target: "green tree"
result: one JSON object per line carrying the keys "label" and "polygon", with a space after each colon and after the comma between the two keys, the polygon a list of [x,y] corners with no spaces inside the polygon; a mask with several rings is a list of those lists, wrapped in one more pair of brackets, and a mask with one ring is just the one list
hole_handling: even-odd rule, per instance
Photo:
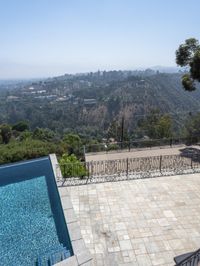
{"label": "green tree", "polygon": [[11,138],[12,134],[11,127],[7,124],[3,124],[3,126],[2,124],[0,128],[0,132],[2,140],[2,141],[4,144],[8,144]]}
{"label": "green tree", "polygon": [[80,135],[75,134],[71,134],[72,133],[68,134],[65,134],[63,140],[65,144],[67,144],[68,153],[71,154],[75,154],[79,155],[81,146],[82,144],[81,140],[79,136]]}
{"label": "green tree", "polygon": [[157,123],[156,128],[156,134],[159,139],[162,138],[168,138],[172,137],[172,124],[171,117],[168,115],[165,115],[161,116]]}
{"label": "green tree", "polygon": [[[124,118],[120,119],[120,117],[118,121],[114,120],[109,126],[107,132],[107,138],[114,138],[116,141],[121,142],[121,141],[125,142],[129,140],[129,135],[126,126],[125,120]],[[123,136],[123,141],[122,138],[122,134]],[[122,133],[122,129],[123,127],[123,131]]]}
{"label": "green tree", "polygon": [[176,52],[176,62],[179,66],[184,67],[189,67],[189,73],[183,75],[182,78],[182,83],[185,90],[192,91],[196,89],[196,82],[200,82],[200,47],[199,42],[198,40],[194,38],[189,38],[191,39],[186,39],[185,43],[180,45],[177,51]]}
{"label": "green tree", "polygon": [[12,130],[15,130],[21,132],[28,130],[29,130],[29,126],[27,122],[25,121],[21,121],[17,123],[12,126]]}
{"label": "green tree", "polygon": [[55,133],[49,129],[40,128],[36,128],[33,133],[33,138],[36,139],[44,141],[52,141],[55,136]]}
{"label": "green tree", "polygon": [[138,125],[141,129],[145,131],[145,132],[149,137],[153,139],[170,138],[172,135],[172,121],[170,116],[166,114],[162,115],[160,113],[158,110],[152,110],[148,116],[144,119],[140,121],[139,121]]}
{"label": "green tree", "polygon": [[200,134],[200,113],[199,113],[194,116],[190,117],[186,123],[185,128],[185,135],[187,139],[188,137],[189,142],[193,142],[194,143],[198,141]]}

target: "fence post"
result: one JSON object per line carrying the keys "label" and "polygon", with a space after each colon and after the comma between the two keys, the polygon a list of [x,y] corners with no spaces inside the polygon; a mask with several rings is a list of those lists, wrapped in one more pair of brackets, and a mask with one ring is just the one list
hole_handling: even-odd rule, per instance
{"label": "fence post", "polygon": [[127,157],[126,162],[126,175],[128,179],[129,171],[129,159]]}
{"label": "fence post", "polygon": [[131,142],[129,140],[129,153],[131,149]]}
{"label": "fence post", "polygon": [[66,177],[66,164],[64,164],[64,177]]}
{"label": "fence post", "polygon": [[159,168],[161,175],[162,173],[162,155],[160,155]]}
{"label": "fence post", "polygon": [[173,140],[174,139],[170,138],[170,146],[172,149],[172,144]]}
{"label": "fence post", "polygon": [[87,170],[87,178],[86,183],[87,185],[90,175],[89,166],[89,162],[85,162],[85,167]]}
{"label": "fence post", "polygon": [[85,158],[86,150],[86,146],[84,144],[83,149],[83,155],[85,162],[86,160],[86,156]]}
{"label": "fence post", "polygon": [[191,155],[191,169],[193,169],[193,155]]}
{"label": "fence post", "polygon": [[91,178],[93,175],[93,161],[91,161]]}
{"label": "fence post", "polygon": [[66,170],[66,164],[63,164],[64,168],[63,174],[62,175],[63,179],[62,186],[63,186],[65,182],[67,177],[66,178],[66,173],[65,168]]}

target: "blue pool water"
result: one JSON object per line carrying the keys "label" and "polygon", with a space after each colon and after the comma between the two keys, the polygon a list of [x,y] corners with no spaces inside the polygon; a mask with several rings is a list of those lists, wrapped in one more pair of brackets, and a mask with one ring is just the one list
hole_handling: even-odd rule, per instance
{"label": "blue pool water", "polygon": [[49,158],[42,158],[44,159],[31,161],[26,163],[16,164],[0,167],[0,265],[5,266],[22,266],[37,265],[38,259],[45,257],[45,254],[51,254],[63,247],[70,251],[68,256],[73,254],[71,245],[58,193],[51,165]]}

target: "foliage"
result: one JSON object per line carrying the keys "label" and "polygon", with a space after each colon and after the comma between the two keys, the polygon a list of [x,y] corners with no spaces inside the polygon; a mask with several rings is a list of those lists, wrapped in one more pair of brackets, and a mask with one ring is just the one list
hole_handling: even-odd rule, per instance
{"label": "foliage", "polygon": [[172,122],[170,116],[165,114],[163,115],[162,116],[158,110],[152,110],[150,114],[145,118],[147,119],[140,120],[138,125],[139,125],[140,128],[145,131],[145,134],[149,137],[153,139],[170,138],[172,135]]}
{"label": "foliage", "polygon": [[[29,90],[30,85],[20,85],[15,89],[0,89],[0,123],[16,124],[20,121],[28,121],[31,129],[42,128],[51,129],[55,134],[55,136],[62,137],[64,133],[69,133],[83,135],[91,139],[100,139],[108,137],[108,131],[113,121],[118,121],[118,129],[117,134],[111,130],[110,135],[120,142],[121,132],[120,128],[122,115],[124,115],[124,141],[126,136],[126,130],[129,136],[134,135],[137,129],[137,123],[140,118],[145,115],[153,108],[158,108],[163,113],[171,112],[178,113],[174,120],[178,131],[183,121],[182,111],[185,111],[185,105],[189,111],[199,110],[200,89],[190,94],[181,89],[180,79],[182,75],[181,73],[169,74],[156,74],[146,75],[144,71],[131,72],[121,71],[109,71],[111,72],[96,73],[74,76],[63,76],[52,79],[44,80],[35,84],[34,93]],[[84,105],[84,99],[93,98],[97,101],[95,105]],[[41,98],[36,100],[38,90],[46,90],[46,94]],[[50,95],[55,95],[54,99],[45,98]],[[18,99],[6,99],[10,96],[14,96]],[[65,101],[59,101],[61,96]]]}
{"label": "foliage", "polygon": [[[123,141],[124,143],[124,141],[128,141],[129,139],[128,133],[127,130],[126,125],[124,125],[124,119],[125,121],[124,117],[122,118],[117,121],[115,121],[111,122],[111,123],[108,128],[107,135],[107,139],[113,138],[114,140],[118,142]],[[122,129],[123,127],[123,131],[122,133]],[[123,140],[122,139],[123,137]]]}
{"label": "foliage", "polygon": [[35,140],[30,138],[22,141],[18,141],[14,140],[7,144],[8,145],[2,144],[0,146],[0,164],[8,163],[13,162],[41,157],[46,156],[52,153],[56,153],[57,155],[61,155],[64,151],[63,147],[52,143],[45,142],[40,140]]}
{"label": "foliage", "polygon": [[13,126],[6,124],[0,125],[0,137],[1,141],[0,148],[0,164],[12,162],[29,159],[36,158],[49,155],[51,153],[56,153],[59,157],[66,151],[66,147],[62,141],[56,141],[52,138],[54,138],[54,132],[47,129],[37,129],[33,132],[26,130],[26,123],[19,122]]}
{"label": "foliage", "polygon": [[106,146],[108,146],[107,150],[109,151],[112,150],[118,150],[120,148],[119,145],[118,145],[114,143],[111,143]]}
{"label": "foliage", "polygon": [[12,130],[15,130],[20,132],[27,131],[29,130],[29,126],[27,122],[25,121],[21,121],[17,123],[12,126]]}
{"label": "foliage", "polygon": [[87,171],[85,168],[84,164],[78,160],[76,156],[73,154],[69,155],[65,153],[66,154],[63,154],[59,161],[59,163],[63,177],[65,178],[74,177],[78,177],[82,178],[87,175]]}
{"label": "foliage", "polygon": [[[86,144],[86,151],[101,151],[105,150],[105,146],[99,143],[105,143],[106,139],[113,138],[120,143],[123,136],[123,141],[127,141],[141,138],[144,139],[147,134],[151,138],[166,138],[172,134],[172,121],[173,123],[173,135],[177,135],[181,130],[187,116],[187,110],[193,112],[199,109],[200,89],[191,94],[186,91],[181,89],[180,79],[183,74],[179,73],[170,74],[156,73],[149,71],[107,71],[76,75],[66,75],[38,82],[31,85],[31,80],[24,84],[17,84],[10,86],[8,91],[6,84],[4,90],[0,83],[0,123],[7,123],[11,125],[5,128],[7,129],[0,132],[0,143],[7,145],[14,142],[18,145],[24,145],[25,141],[39,140],[47,145],[54,144],[58,149],[62,148],[63,152],[70,154],[74,153],[79,159],[82,154],[82,146]],[[158,121],[156,115],[150,119],[148,115],[153,108],[158,108],[160,112]],[[86,105],[84,100],[90,98],[94,98],[96,103],[93,105]],[[26,127],[22,122],[27,120],[31,128],[23,131]],[[193,76],[198,77],[198,68],[193,68]],[[195,65],[198,65],[198,54],[193,59]],[[187,44],[195,49],[196,43],[187,42]],[[47,91],[41,96],[38,92],[42,90]],[[123,134],[122,133],[122,116],[124,119]],[[190,82],[186,75],[184,79],[186,83]],[[172,116],[166,116],[167,112],[173,112]],[[34,93],[28,89],[33,86]],[[182,65],[186,61],[179,61]],[[188,50],[184,53],[189,56]],[[111,149],[109,144],[106,150]],[[189,55],[192,59],[193,52]],[[51,99],[50,95],[56,96]],[[114,145],[112,149],[118,148]],[[187,87],[191,87],[190,83]]]}
{"label": "foliage", "polygon": [[118,123],[116,122],[118,121],[114,121],[110,123],[107,134],[107,138],[110,139],[108,138],[113,138],[118,141],[120,140],[120,136],[121,134],[120,129],[121,129]]}
{"label": "foliage", "polygon": [[157,125],[155,130],[158,138],[160,139],[165,138],[170,138],[172,135],[172,124],[171,117],[168,115],[162,115],[158,121]]}
{"label": "foliage", "polygon": [[26,140],[32,138],[33,134],[31,131],[25,131],[21,132],[21,133],[19,137],[20,142],[21,141]]}
{"label": "foliage", "polygon": [[38,128],[38,127],[34,130],[33,134],[33,138],[36,139],[38,139],[44,141],[52,141],[55,135],[55,133],[51,130],[44,128]]}
{"label": "foliage", "polygon": [[179,66],[183,67],[185,66],[189,67],[189,73],[183,75],[182,78],[182,83],[185,90],[192,91],[196,89],[196,86],[195,81],[196,81],[200,82],[200,46],[198,40],[194,38],[191,38],[186,40],[184,44],[181,44],[176,52],[176,62]]}
{"label": "foliage", "polygon": [[8,124],[5,124],[1,125],[0,129],[1,139],[2,137],[2,142],[5,144],[9,143],[10,140],[12,135],[11,128]]}
{"label": "foliage", "polygon": [[105,149],[105,144],[103,144],[99,142],[96,140],[91,140],[87,142],[85,146],[86,150],[86,153],[91,152],[97,152],[104,151]]}
{"label": "foliage", "polygon": [[185,135],[187,139],[191,142],[195,142],[194,143],[198,141],[200,134],[200,113],[197,114],[191,117],[190,118],[187,122],[185,126]]}
{"label": "foliage", "polygon": [[63,138],[64,143],[66,143],[68,152],[70,154],[80,154],[80,149],[82,144],[81,139],[78,134],[73,134],[69,133],[71,134],[65,134]]}

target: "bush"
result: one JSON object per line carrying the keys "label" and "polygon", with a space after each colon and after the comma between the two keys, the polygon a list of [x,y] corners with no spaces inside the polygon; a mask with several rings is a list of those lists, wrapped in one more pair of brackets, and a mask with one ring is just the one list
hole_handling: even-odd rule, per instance
{"label": "bush", "polygon": [[12,126],[12,130],[15,130],[20,132],[27,131],[29,130],[29,126],[27,122],[25,121],[21,121]]}
{"label": "bush", "polygon": [[74,177],[78,177],[82,178],[87,175],[88,172],[87,171],[85,167],[84,163],[80,162],[74,154],[69,155],[65,154],[64,153],[59,161],[59,163],[63,177],[66,178]]}
{"label": "bush", "polygon": [[0,164],[2,164],[19,161],[22,160],[32,159],[44,156],[46,156],[52,153],[57,153],[55,154],[59,155],[63,154],[64,150],[63,146],[60,144],[57,145],[53,143],[41,141],[42,140],[36,140],[29,138],[22,141],[10,141],[10,143],[5,145],[3,144],[0,145]]}
{"label": "bush", "polygon": [[120,149],[120,145],[118,144],[113,143],[106,145],[108,146],[107,150],[109,151],[113,150],[117,150]]}

